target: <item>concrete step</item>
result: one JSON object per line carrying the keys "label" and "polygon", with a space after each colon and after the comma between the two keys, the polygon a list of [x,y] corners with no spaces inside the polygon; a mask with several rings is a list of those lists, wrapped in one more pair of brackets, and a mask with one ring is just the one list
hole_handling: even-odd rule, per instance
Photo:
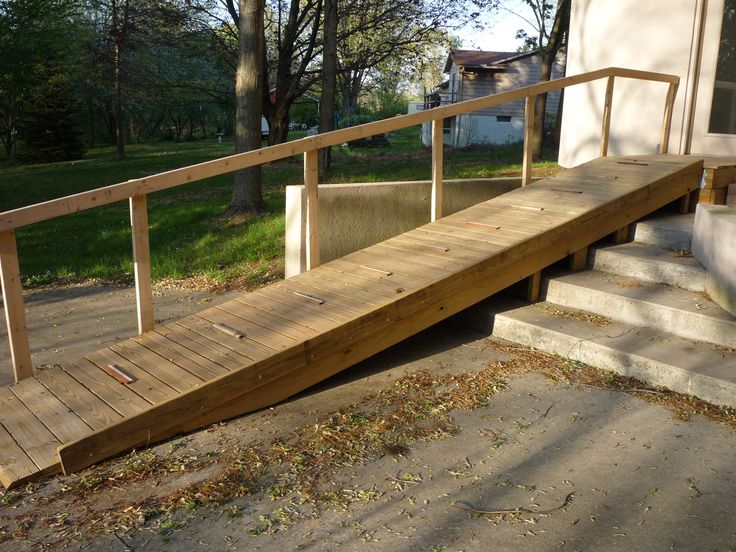
{"label": "concrete step", "polygon": [[674,215],[652,215],[634,224],[630,232],[630,236],[634,241],[657,246],[674,251],[691,249],[694,214]]}
{"label": "concrete step", "polygon": [[615,321],[548,303],[538,303],[498,313],[495,317],[493,335],[508,340],[641,380],[653,386],[664,386],[674,391],[693,395],[713,403],[736,407],[736,352],[717,346],[680,337],[672,334]]}
{"label": "concrete step", "polygon": [[618,275],[632,277],[648,282],[666,284],[694,291],[705,291],[706,270],[693,256],[687,256],[656,246],[640,243],[626,243],[619,245],[591,249],[589,264],[593,269]]}
{"label": "concrete step", "polygon": [[648,327],[687,338],[712,343],[731,348],[736,348],[736,318],[719,307],[702,294],[659,284],[653,284],[595,271],[585,271],[547,279],[543,282],[542,297],[547,301],[569,308],[583,310],[629,323]]}

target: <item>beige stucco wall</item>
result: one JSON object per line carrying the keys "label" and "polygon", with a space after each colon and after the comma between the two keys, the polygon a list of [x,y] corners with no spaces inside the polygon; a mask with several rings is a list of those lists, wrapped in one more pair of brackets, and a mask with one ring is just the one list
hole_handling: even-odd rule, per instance
{"label": "beige stucco wall", "polygon": [[[319,185],[319,207],[320,261],[326,262],[425,224],[429,222],[431,190],[431,181],[373,183]],[[445,214],[450,214],[520,187],[520,178],[486,178],[472,179],[448,180],[444,182],[444,202]],[[302,272],[305,266],[305,195],[303,186],[286,186],[286,243],[285,248],[286,278]]]}
{"label": "beige stucco wall", "polygon": [[[692,85],[690,81],[694,56],[693,46],[697,33],[696,24],[702,0],[573,0],[571,17],[567,75],[573,75],[610,66],[617,66],[679,75],[682,79],[675,106],[669,151],[676,154],[680,149],[687,99]],[[618,78],[615,84],[609,153],[622,155],[656,153],[659,145],[664,102],[667,85]],[[598,156],[606,81],[567,88],[565,93],[560,161],[563,166],[574,166]]]}
{"label": "beige stucco wall", "polygon": [[696,259],[707,269],[708,273],[706,284],[706,291],[712,299],[726,310],[736,315],[736,210],[724,205],[698,205],[694,225],[692,251]]}

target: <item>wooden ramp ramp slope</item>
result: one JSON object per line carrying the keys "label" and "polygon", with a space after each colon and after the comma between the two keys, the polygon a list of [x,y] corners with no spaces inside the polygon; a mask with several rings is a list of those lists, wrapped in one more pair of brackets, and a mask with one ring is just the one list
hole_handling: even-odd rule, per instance
{"label": "wooden ramp ramp slope", "polygon": [[[121,452],[276,403],[396,343],[530,275],[697,188],[703,162],[694,158],[664,155],[632,159],[602,158],[426,225],[297,276],[204,311],[58,367],[38,371],[35,376],[0,390],[0,480],[7,487],[47,474],[70,473]],[[133,380],[125,384],[109,373],[112,364]]]}

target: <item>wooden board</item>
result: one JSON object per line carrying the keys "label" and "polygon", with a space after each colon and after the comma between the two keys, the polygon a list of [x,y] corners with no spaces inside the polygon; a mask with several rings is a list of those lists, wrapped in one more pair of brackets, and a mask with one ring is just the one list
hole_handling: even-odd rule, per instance
{"label": "wooden board", "polygon": [[[7,485],[62,468],[68,473],[118,453],[278,402],[531,275],[551,264],[697,188],[701,166],[691,158],[667,157],[642,166],[625,167],[626,179],[593,182],[583,194],[566,194],[553,191],[561,180],[542,181],[334,261],[306,273],[219,305],[65,365],[62,370],[46,370],[3,395],[8,407],[0,419],[0,480]],[[591,162],[578,170],[585,177],[620,170],[613,157]],[[466,227],[465,218],[483,221],[502,221],[503,233]],[[116,364],[136,381],[123,385],[103,370],[107,364]],[[234,335],[216,329],[215,323],[237,330]],[[575,187],[574,168],[564,184]]]}

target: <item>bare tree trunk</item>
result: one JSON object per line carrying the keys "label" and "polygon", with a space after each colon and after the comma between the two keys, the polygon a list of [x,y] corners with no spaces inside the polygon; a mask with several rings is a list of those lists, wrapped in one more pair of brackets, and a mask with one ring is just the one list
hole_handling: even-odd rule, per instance
{"label": "bare tree trunk", "polygon": [[[239,34],[238,64],[236,74],[236,127],[235,152],[240,153],[261,148],[261,128],[264,44],[264,0],[239,0],[239,18],[238,22]],[[261,167],[257,166],[239,171],[234,176],[234,188],[231,202],[226,212],[226,216],[231,216],[237,213],[259,213],[265,211],[266,206],[262,196]]]}
{"label": "bare tree trunk", "polygon": [[292,103],[283,101],[277,101],[275,108],[273,109],[269,123],[269,134],[268,145],[274,145],[283,143],[288,140],[289,112]]}
{"label": "bare tree trunk", "polygon": [[[548,42],[541,50],[540,82],[545,82],[550,80],[553,66],[558,52],[569,29],[569,23],[571,0],[558,0],[555,18]],[[547,94],[542,94],[537,97],[535,105],[534,124],[533,153],[536,158],[542,154]]]}
{"label": "bare tree trunk", "polygon": [[[319,109],[319,132],[328,132],[334,129],[334,125],[337,65],[337,31],[338,25],[337,0],[324,0],[323,62],[322,67],[322,88]],[[320,165],[323,172],[329,171],[331,163],[331,148],[320,149]]]}
{"label": "bare tree trunk", "polygon": [[115,132],[116,159],[123,159],[125,155],[124,146],[124,127],[122,103],[122,86],[121,63],[121,52],[120,46],[117,42],[115,45],[114,66],[114,110]]}

